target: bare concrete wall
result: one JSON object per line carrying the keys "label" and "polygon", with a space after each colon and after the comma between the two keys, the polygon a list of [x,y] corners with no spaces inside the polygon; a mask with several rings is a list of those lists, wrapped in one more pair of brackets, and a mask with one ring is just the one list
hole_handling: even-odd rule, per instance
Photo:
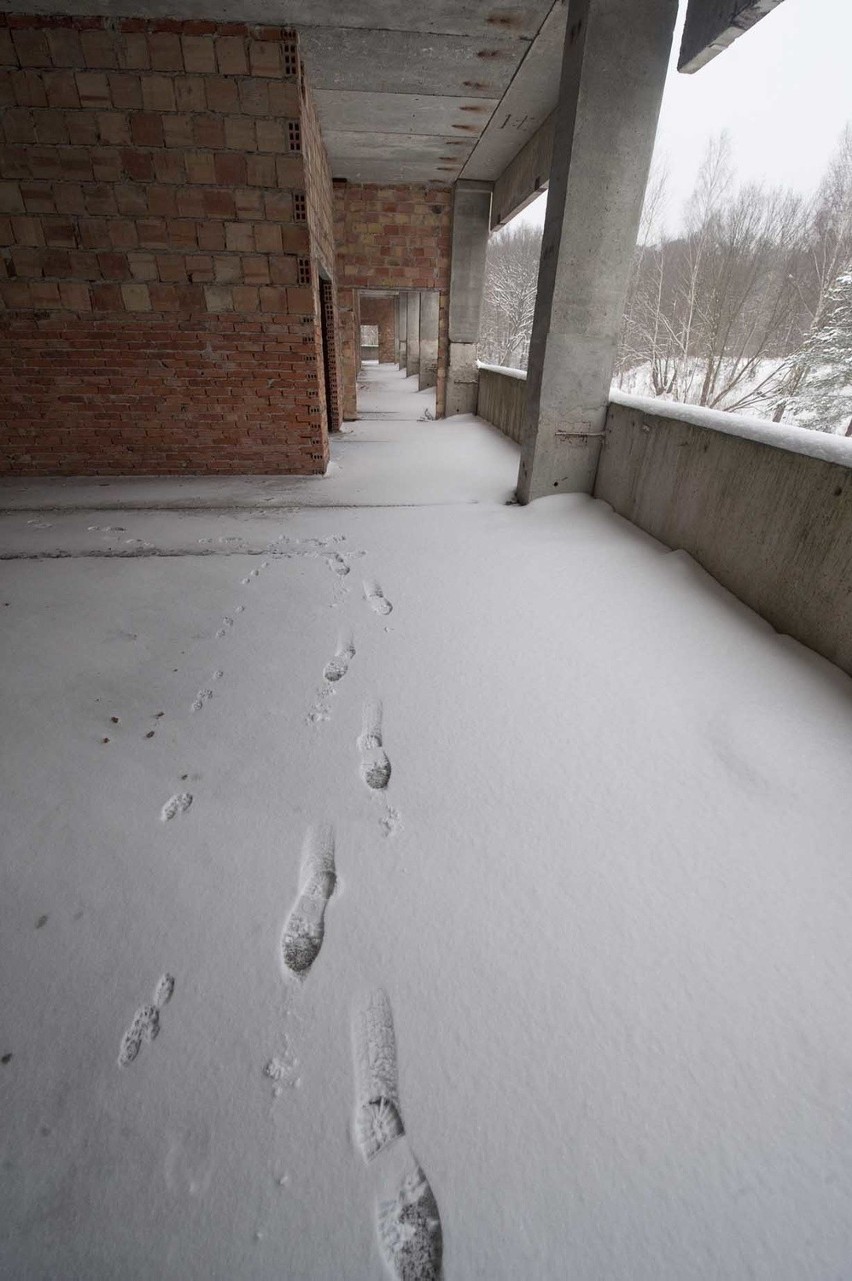
{"label": "bare concrete wall", "polygon": [[[717,580],[781,631],[794,637],[852,674],[852,462],[830,461],[677,419],[671,411],[659,415],[625,405],[609,404],[605,442],[593,495],[611,504],[614,510],[670,547],[687,551]],[[815,433],[814,452],[826,440]]]}
{"label": "bare concrete wall", "polygon": [[520,444],[522,440],[522,435],[526,394],[526,376],[520,371],[506,371],[493,366],[480,365],[477,410],[477,414],[496,427],[508,437]]}

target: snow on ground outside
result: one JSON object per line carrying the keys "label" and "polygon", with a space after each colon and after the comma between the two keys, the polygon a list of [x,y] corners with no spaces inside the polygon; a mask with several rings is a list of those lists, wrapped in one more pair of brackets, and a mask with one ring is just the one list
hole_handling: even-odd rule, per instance
{"label": "snow on ground outside", "polygon": [[[784,429],[791,427],[827,435],[843,437],[852,411],[852,385],[848,388],[850,408],[839,413],[833,420],[805,425],[797,408],[798,397],[792,395],[786,402],[781,423],[775,424],[772,417],[778,401],[780,385],[785,372],[789,372],[789,358],[771,357],[757,361],[752,371],[738,381],[735,387],[709,412],[732,413],[738,418],[742,416]],[[703,410],[702,406],[655,394],[651,362],[644,362],[622,373],[611,390],[630,399],[652,399],[672,407]],[[703,361],[691,361],[681,380],[687,384],[686,396],[699,394],[705,371]],[[818,365],[809,374],[804,386],[804,391],[809,391],[814,378],[824,371],[824,367]]]}
{"label": "snow on ground outside", "polygon": [[[1,961],[7,990],[2,1035],[3,1219],[0,1274],[18,1277],[379,1278],[393,1254],[395,1195],[416,1158],[438,1202],[446,1278],[820,1278],[843,1275],[850,1256],[850,818],[848,779],[852,685],[834,668],[773,631],[693,565],[587,499],[554,497],[525,508],[503,506],[516,455],[489,456],[481,424],[457,423],[488,471],[483,501],[404,509],[16,512],[3,518],[3,547],[99,553],[0,564],[4,629]],[[403,466],[435,427],[403,420],[412,384],[384,367],[373,375],[367,405],[395,410]],[[334,447],[341,471],[302,488],[343,487],[375,422]],[[392,768],[387,789],[370,789],[363,776],[384,752]],[[391,1203],[381,1253],[376,1203]],[[137,537],[135,558],[103,556]]]}

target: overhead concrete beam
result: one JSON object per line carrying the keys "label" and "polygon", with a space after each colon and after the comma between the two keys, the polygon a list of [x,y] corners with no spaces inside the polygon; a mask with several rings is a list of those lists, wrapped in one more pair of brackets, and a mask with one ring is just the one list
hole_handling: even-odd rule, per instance
{"label": "overhead concrete beam", "polygon": [[513,158],[495,182],[491,214],[491,226],[493,230],[504,225],[545,189],[549,181],[552,158],[555,115],[551,115]]}
{"label": "overhead concrete beam", "polygon": [[678,70],[685,73],[694,73],[727,48],[738,38],[781,4],[783,0],[689,0],[678,63]]}
{"label": "overhead concrete beam", "polygon": [[498,106],[478,140],[461,175],[465,179],[495,179],[553,111],[557,100],[566,23],[569,6],[564,3],[555,3],[520,65]]}

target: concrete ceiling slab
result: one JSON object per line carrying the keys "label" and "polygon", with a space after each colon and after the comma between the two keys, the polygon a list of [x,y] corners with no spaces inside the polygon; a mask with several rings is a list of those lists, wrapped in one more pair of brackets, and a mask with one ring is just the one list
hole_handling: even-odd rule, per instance
{"label": "concrete ceiling slab", "polygon": [[370,31],[355,29],[313,27],[300,29],[300,42],[312,88],[342,91],[362,90],[368,86],[375,91],[384,93],[501,98],[531,42],[497,35],[486,39],[429,34],[418,32]]}
{"label": "concrete ceiling slab", "polygon": [[333,162],[336,158],[366,159],[370,158],[406,161],[416,161],[423,159],[439,160],[445,156],[461,167],[466,160],[470,150],[470,144],[464,148],[450,146],[450,140],[432,135],[394,133],[380,133],[333,131],[324,131],[324,138],[329,155]]}
{"label": "concrete ceiling slab", "polygon": [[552,112],[557,102],[567,18],[567,4],[559,3],[554,6],[497,108],[480,137],[461,176],[466,179],[496,179]]}
{"label": "concrete ceiling slab", "polygon": [[315,27],[359,28],[377,31],[411,31],[462,36],[479,37],[500,33],[533,39],[552,4],[552,0],[486,0],[428,0],[420,5],[382,0],[285,0],[278,7],[278,13],[285,12],[287,17],[279,20],[300,28]]}
{"label": "concrete ceiling slab", "polygon": [[[478,136],[483,123],[490,118],[500,100],[368,92],[339,92],[320,90],[314,94],[325,137],[332,131],[392,133],[456,137],[461,139]],[[474,135],[465,126],[478,126]]]}

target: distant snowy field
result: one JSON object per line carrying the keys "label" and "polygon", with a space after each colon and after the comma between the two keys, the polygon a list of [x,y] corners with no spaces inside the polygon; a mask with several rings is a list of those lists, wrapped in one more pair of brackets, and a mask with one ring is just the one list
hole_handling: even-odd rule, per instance
{"label": "distant snowy field", "polygon": [[846,1276],[852,1252],[852,929],[851,681],[766,625],[695,567],[586,498],[554,497],[522,509],[497,502],[393,509],[10,513],[1,520],[4,546],[102,552],[132,539],[144,555],[0,562],[2,780],[0,938],[2,976],[2,1277],[17,1278],[293,1279],[435,1278],[442,1248],[445,1281],[658,1281],[662,1278],[817,1280]]}

